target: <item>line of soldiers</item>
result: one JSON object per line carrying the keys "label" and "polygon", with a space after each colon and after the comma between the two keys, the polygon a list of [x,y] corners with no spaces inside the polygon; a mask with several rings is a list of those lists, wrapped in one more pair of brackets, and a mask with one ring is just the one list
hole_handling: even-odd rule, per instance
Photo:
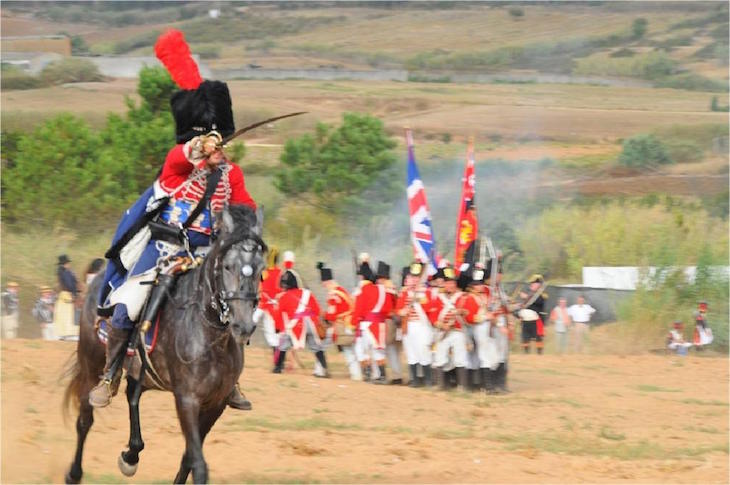
{"label": "line of soldiers", "polygon": [[[445,261],[434,275],[428,276],[426,266],[417,261],[402,269],[400,290],[391,280],[390,266],[380,260],[375,271],[371,269],[368,255],[362,254],[358,263],[359,286],[351,293],[335,281],[332,270],[319,262],[317,266],[322,284],[328,293],[326,307],[322,309],[313,293],[304,287],[294,267],[294,254],[284,252],[284,270],[278,267],[278,254],[274,248],[270,254],[269,265],[263,276],[260,309],[263,313],[264,335],[274,354],[274,373],[282,373],[287,351],[308,348],[316,355],[315,377],[330,377],[324,350],[335,344],[344,355],[351,379],[386,384],[386,362],[390,370],[392,384],[403,384],[401,352],[405,352],[409,375],[408,385],[414,387],[436,386],[446,389],[457,386],[465,390],[482,389],[490,393],[506,392],[509,345],[514,330],[507,315],[516,309],[510,306],[501,284],[501,271],[492,277],[490,264],[463,264],[458,273]],[[523,293],[525,306],[532,305],[537,287],[531,286],[529,292]]]}

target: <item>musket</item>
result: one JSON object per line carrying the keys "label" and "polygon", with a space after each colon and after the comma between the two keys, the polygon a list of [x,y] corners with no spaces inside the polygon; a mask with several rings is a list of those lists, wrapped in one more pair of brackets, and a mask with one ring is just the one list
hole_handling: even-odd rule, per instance
{"label": "musket", "polygon": [[355,250],[351,248],[351,254],[353,262],[354,270],[354,288],[357,288],[359,283],[358,276],[358,269],[357,254]]}

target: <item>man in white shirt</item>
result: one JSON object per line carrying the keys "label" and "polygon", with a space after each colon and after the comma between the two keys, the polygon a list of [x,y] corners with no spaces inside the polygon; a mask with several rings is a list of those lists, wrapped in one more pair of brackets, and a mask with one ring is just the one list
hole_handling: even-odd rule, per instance
{"label": "man in white shirt", "polygon": [[592,314],[596,312],[594,308],[586,304],[584,298],[581,294],[577,299],[577,303],[568,308],[568,313],[572,319],[575,335],[575,352],[582,352],[583,343],[585,336],[589,330],[589,324]]}

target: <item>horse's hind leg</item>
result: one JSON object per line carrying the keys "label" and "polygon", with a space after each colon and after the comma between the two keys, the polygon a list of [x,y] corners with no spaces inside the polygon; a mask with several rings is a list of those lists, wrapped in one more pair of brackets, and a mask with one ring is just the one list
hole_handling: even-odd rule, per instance
{"label": "horse's hind leg", "polygon": [[126,395],[129,408],[130,430],[130,435],[127,451],[122,452],[118,460],[118,465],[122,473],[126,476],[133,476],[137,470],[139,459],[139,454],[144,448],[144,443],[142,439],[140,426],[139,405],[140,398],[142,391],[142,387],[141,383],[130,376],[127,376],[127,382]]}
{"label": "horse's hind leg", "polygon": [[94,421],[93,412],[93,407],[89,406],[87,398],[80,403],[79,415],[76,422],[77,440],[77,444],[75,456],[70,469],[65,476],[65,483],[70,484],[80,483],[83,473],[81,462],[82,464],[83,449],[86,437]]}

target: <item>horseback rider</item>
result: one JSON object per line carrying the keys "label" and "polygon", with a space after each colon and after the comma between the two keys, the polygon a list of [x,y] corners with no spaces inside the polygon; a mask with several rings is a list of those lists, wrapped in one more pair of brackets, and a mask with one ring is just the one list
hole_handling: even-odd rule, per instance
{"label": "horseback rider", "polygon": [[[171,106],[176,126],[176,144],[168,153],[160,174],[154,183],[124,215],[115,235],[112,247],[105,256],[109,259],[100,297],[99,316],[111,318],[103,378],[89,394],[89,403],[95,407],[107,407],[116,391],[121,373],[119,363],[123,358],[136,322],[141,320],[141,311],[149,298],[143,319],[152,318],[161,305],[166,289],[172,284],[173,276],[158,274],[161,264],[172,256],[201,256],[206,253],[220,224],[216,215],[228,204],[245,204],[255,209],[257,205],[246,190],[242,169],[228,160],[220,147],[224,137],[235,132],[230,94],[227,85],[220,81],[202,80],[180,31],[171,30],[162,35],[155,46],[155,51],[181,90],[172,95]],[[235,386],[228,404],[237,409],[250,409],[251,405]]]}

